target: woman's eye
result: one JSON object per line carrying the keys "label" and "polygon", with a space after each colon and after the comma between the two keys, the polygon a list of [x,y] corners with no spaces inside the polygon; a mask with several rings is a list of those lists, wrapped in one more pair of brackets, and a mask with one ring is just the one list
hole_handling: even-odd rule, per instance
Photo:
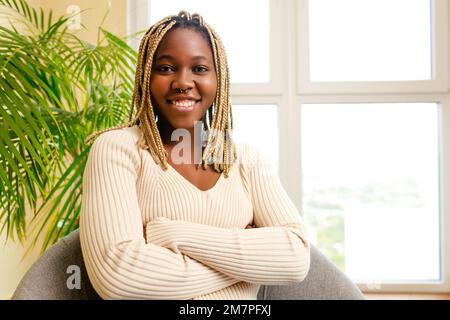
{"label": "woman's eye", "polygon": [[194,72],[199,73],[207,72],[208,70],[208,68],[204,66],[197,66],[194,68]]}
{"label": "woman's eye", "polygon": [[157,70],[161,72],[169,72],[173,71],[173,68],[170,66],[166,65],[162,65],[162,66],[157,67]]}

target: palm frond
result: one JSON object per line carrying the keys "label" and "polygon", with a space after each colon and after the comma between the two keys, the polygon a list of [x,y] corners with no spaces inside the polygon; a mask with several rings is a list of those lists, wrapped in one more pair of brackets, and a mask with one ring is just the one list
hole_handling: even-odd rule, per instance
{"label": "palm frond", "polygon": [[[41,9],[35,9],[24,0],[0,0],[0,4],[15,12],[11,15],[10,26],[0,27],[0,232],[4,232],[10,239],[25,240],[29,228],[36,231],[35,244],[40,235],[44,235],[45,239],[42,250],[79,226],[78,217],[81,206],[82,179],[89,149],[84,142],[87,136],[95,131],[127,121],[134,82],[133,77],[137,54],[124,40],[103,29],[98,30],[103,36],[99,43],[91,44],[68,32],[66,23],[69,17],[65,16],[54,18],[52,12],[46,13]],[[30,209],[35,217],[27,224],[27,213]]]}

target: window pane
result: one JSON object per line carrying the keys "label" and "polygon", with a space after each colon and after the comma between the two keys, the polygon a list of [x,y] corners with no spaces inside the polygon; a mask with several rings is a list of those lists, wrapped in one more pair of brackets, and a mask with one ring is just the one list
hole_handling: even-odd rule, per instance
{"label": "window pane", "polygon": [[233,105],[233,113],[234,129],[233,136],[236,142],[249,143],[257,147],[260,152],[271,162],[273,168],[278,169],[278,130],[277,109],[277,105]]}
{"label": "window pane", "polygon": [[432,78],[431,57],[431,19],[430,0],[315,0],[309,2],[310,73],[311,81],[384,81],[407,80],[424,80]]}
{"label": "window pane", "polygon": [[387,281],[436,280],[440,278],[439,233],[439,213],[438,106],[433,103],[393,104],[314,104],[302,106],[302,142],[303,208],[305,219],[311,227],[313,241],[353,279],[359,281]]}
{"label": "window pane", "polygon": [[152,24],[166,16],[176,14],[182,10],[201,14],[204,18],[217,32],[224,43],[227,53],[230,69],[230,74],[231,82],[236,83],[252,83],[269,82],[269,0],[248,0],[244,1],[234,0],[227,1],[226,4],[214,1],[202,0],[152,0],[150,3],[150,16]]}

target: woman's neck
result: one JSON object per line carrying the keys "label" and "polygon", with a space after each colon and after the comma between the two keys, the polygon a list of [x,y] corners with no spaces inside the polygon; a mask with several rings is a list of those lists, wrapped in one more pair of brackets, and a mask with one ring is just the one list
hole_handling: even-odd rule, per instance
{"label": "woman's neck", "polygon": [[189,160],[189,163],[197,163],[201,161],[201,157],[203,150],[203,142],[202,138],[203,128],[202,124],[189,128],[183,128],[181,129],[173,128],[169,123],[160,121],[162,122],[158,122],[158,127],[162,141],[167,151],[171,153],[173,149],[173,153],[170,157],[173,161],[174,156],[179,156],[182,152],[185,163],[188,156]]}

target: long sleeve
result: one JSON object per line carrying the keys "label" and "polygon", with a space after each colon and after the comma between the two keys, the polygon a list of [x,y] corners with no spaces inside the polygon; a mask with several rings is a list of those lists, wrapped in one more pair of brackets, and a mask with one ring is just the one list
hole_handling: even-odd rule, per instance
{"label": "long sleeve", "polygon": [[136,183],[141,167],[139,151],[133,136],[125,130],[116,130],[102,134],[95,142],[91,149],[84,174],[82,204],[80,220],[80,233],[83,256],[91,283],[102,298],[163,299],[190,299],[225,288],[239,282],[181,253],[175,253],[170,250],[148,242],[145,238],[142,218],[139,205]]}
{"label": "long sleeve", "polygon": [[170,249],[175,252],[183,253],[213,268],[239,280],[259,284],[269,284],[278,285],[301,281],[305,278],[309,268],[309,246],[300,214],[284,190],[276,174],[274,174],[267,162],[257,152],[248,151],[242,165],[242,176],[252,201],[254,212],[254,221],[256,228],[250,229],[236,228],[228,229],[215,227],[183,221],[174,221],[162,218],[151,222],[147,225],[147,238],[152,242]]}

